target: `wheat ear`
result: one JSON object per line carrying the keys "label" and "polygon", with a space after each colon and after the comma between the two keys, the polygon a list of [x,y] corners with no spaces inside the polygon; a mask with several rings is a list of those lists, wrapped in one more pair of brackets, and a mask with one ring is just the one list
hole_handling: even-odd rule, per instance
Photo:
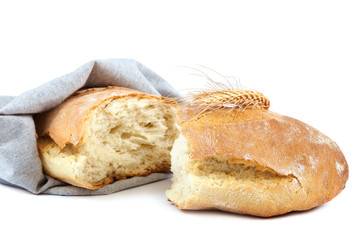
{"label": "wheat ear", "polygon": [[[189,105],[198,105],[202,109],[193,119],[198,119],[210,113],[219,109],[228,109],[228,115],[236,108],[243,110],[248,109],[262,109],[266,110],[269,109],[270,102],[262,93],[251,90],[244,90],[241,85],[239,79],[233,77],[225,76],[207,67],[201,66],[201,67],[211,71],[222,77],[223,81],[215,81],[204,71],[194,68],[188,67],[198,72],[196,75],[206,78],[209,89],[204,89],[197,91],[190,92],[187,96],[181,98],[182,104]],[[230,82],[230,78],[235,80],[235,85]]]}
{"label": "wheat ear", "polygon": [[225,107],[237,107],[243,109],[268,109],[270,105],[270,101],[261,93],[254,91],[250,90],[246,90],[226,89],[228,90],[205,91],[195,94],[190,94],[192,99],[189,103],[199,105],[206,105],[212,107],[222,106]]}

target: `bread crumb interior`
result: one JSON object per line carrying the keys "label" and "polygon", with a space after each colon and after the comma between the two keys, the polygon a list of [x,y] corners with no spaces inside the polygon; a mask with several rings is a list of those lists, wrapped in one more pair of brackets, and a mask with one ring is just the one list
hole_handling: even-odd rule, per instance
{"label": "bread crumb interior", "polygon": [[171,153],[172,161],[173,183],[171,189],[167,191],[168,198],[180,208],[184,208],[188,201],[197,201],[198,193],[204,190],[207,194],[207,199],[202,199],[203,202],[210,200],[221,206],[225,204],[221,202],[222,197],[221,194],[228,191],[230,196],[232,194],[239,196],[244,195],[244,199],[251,195],[254,190],[260,192],[265,193],[271,189],[292,182],[297,182],[292,175],[280,175],[270,169],[258,166],[255,162],[249,161],[242,159],[232,159],[227,157],[219,156],[201,159],[189,159],[190,148],[190,144],[181,133],[179,137],[175,142]]}
{"label": "bread crumb interior", "polygon": [[[86,131],[83,143],[78,147],[74,147],[71,143],[62,149],[48,137],[39,138],[39,147],[42,148],[44,153],[42,157],[48,159],[45,164],[57,165],[57,167],[70,166],[69,173],[74,178],[81,181],[89,182],[95,185],[100,183],[106,178],[112,177],[119,179],[131,176],[148,174],[152,172],[164,170],[170,168],[170,153],[173,143],[178,135],[178,131],[175,125],[175,119],[176,115],[174,106],[158,101],[136,97],[129,97],[107,101],[97,108],[90,116],[86,123]],[[55,166],[48,166],[53,169]]]}

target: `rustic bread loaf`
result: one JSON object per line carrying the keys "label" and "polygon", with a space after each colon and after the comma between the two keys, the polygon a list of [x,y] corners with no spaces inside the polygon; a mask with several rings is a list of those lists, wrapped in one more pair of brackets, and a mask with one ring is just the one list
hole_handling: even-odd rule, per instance
{"label": "rustic bread loaf", "polygon": [[[267,217],[283,214],[292,211],[306,210],[322,204],[332,199],[344,189],[348,176],[348,166],[343,154],[335,142],[325,135],[312,127],[298,120],[272,112],[268,110],[269,104],[257,104],[256,101],[267,103],[264,99],[256,98],[250,108],[234,106],[217,106],[186,104],[178,109],[178,116],[177,123],[180,130],[180,135],[174,144],[171,154],[173,181],[171,189],[167,191],[167,198],[181,209],[217,209],[236,213]],[[240,94],[236,101],[240,104],[251,99],[248,91],[242,102]]]}
{"label": "rustic bread loaf", "polygon": [[170,152],[174,141],[179,134],[175,126],[176,108],[176,102],[170,99],[140,92],[131,89],[115,87],[96,88],[80,91],[71,96],[57,107],[47,112],[37,115],[35,119],[38,137],[38,147],[44,170],[49,175],[73,185],[90,189],[97,189],[118,179],[123,179],[128,177],[145,175],[156,172],[170,169]]}

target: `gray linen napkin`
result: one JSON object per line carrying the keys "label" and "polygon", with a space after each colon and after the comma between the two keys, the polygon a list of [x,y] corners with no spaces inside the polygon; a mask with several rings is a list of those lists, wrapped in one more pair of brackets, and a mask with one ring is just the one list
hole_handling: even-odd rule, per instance
{"label": "gray linen napkin", "polygon": [[87,63],[73,72],[55,79],[36,88],[28,91],[16,97],[10,96],[0,96],[0,183],[25,189],[33,193],[37,194],[41,193],[59,195],[93,195],[108,194],[125,189],[168,178],[170,173],[156,173],[143,177],[135,177],[115,182],[97,190],[89,190],[72,186],[57,180],[43,173],[41,162],[39,158],[36,143],[34,122],[32,115],[38,113],[48,110],[56,106],[69,96],[80,88],[109,86],[110,85],[126,87],[157,95],[176,97],[178,94],[169,83],[146,67],[135,60],[125,59],[110,59],[106,60],[95,60]]}

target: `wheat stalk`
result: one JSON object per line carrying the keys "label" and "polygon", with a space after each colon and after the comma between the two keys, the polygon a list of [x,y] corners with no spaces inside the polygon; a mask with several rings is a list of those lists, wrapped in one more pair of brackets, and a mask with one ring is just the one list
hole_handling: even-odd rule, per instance
{"label": "wheat stalk", "polygon": [[192,68],[200,73],[199,77],[200,76],[205,77],[208,81],[207,85],[211,88],[191,92],[186,96],[181,98],[182,104],[189,105],[198,105],[202,110],[192,119],[198,119],[214,111],[225,108],[229,110],[228,113],[229,114],[236,108],[244,110],[247,109],[261,109],[268,110],[271,102],[261,93],[253,90],[245,90],[239,87],[237,80],[235,86],[230,83],[229,78],[211,69],[209,69],[225,79],[225,83],[217,81],[215,81],[209,77],[209,75],[200,70]]}
{"label": "wheat stalk", "polygon": [[204,91],[200,93],[190,94],[192,99],[190,102],[191,104],[202,105],[207,105],[213,107],[219,106],[226,107],[237,107],[243,109],[268,109],[270,105],[270,101],[261,93],[255,91],[249,90],[226,89],[228,90],[222,90]]}

